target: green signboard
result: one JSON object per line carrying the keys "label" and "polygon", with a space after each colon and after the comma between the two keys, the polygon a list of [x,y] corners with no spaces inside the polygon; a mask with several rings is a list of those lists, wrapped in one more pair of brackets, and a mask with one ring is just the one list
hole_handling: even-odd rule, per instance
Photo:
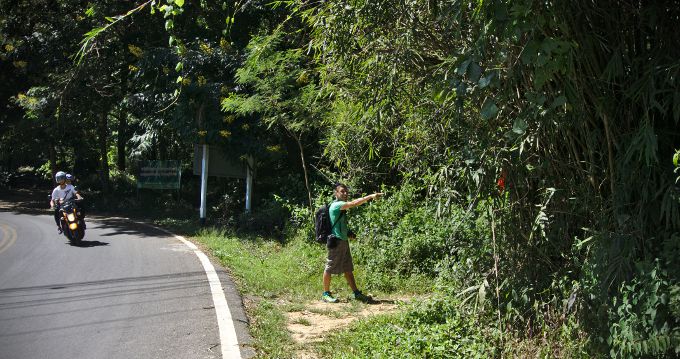
{"label": "green signboard", "polygon": [[[208,176],[235,178],[246,179],[247,175],[247,165],[236,157],[226,154],[218,146],[207,146],[208,150]],[[203,150],[203,145],[194,144],[194,161],[193,172],[196,176],[201,174],[201,169]]]}
{"label": "green signboard", "polygon": [[168,160],[166,161],[145,161],[141,166],[139,175],[137,179],[137,188],[160,189],[180,189],[181,173],[179,161],[173,160]]}

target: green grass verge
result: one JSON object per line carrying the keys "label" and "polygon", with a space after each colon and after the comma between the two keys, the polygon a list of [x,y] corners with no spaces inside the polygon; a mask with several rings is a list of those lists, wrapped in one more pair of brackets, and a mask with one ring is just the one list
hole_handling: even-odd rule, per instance
{"label": "green grass verge", "polygon": [[[237,283],[242,294],[253,298],[253,304],[247,309],[252,321],[251,330],[254,340],[254,345],[262,357],[271,358],[294,358],[296,350],[300,349],[292,340],[286,328],[285,313],[305,309],[305,305],[320,298],[322,290],[321,279],[325,261],[325,249],[321,246],[306,241],[301,237],[295,237],[285,244],[260,237],[238,235],[221,230],[208,229],[199,231],[192,239],[200,243],[228,269]],[[407,279],[391,278],[397,287],[408,289],[404,292],[426,292],[432,288],[432,282],[423,278],[413,278]],[[345,281],[341,276],[334,276],[332,286],[335,293],[342,299],[349,297],[350,293]],[[365,283],[366,274],[357,263],[355,274],[358,284]],[[348,308],[350,312],[359,311],[362,304],[356,303]],[[370,291],[381,297],[387,293],[377,291]],[[163,223],[174,227],[182,223]]]}
{"label": "green grass verge", "polygon": [[[319,299],[321,292],[321,279],[325,258],[325,249],[300,237],[291,238],[285,245],[277,241],[255,236],[245,236],[214,229],[203,229],[193,238],[230,270],[242,293],[249,298],[247,308],[252,323],[250,328],[256,350],[261,358],[295,358],[300,350],[311,351],[323,358],[464,358],[511,357],[584,357],[582,339],[576,338],[567,330],[558,330],[551,336],[531,339],[515,337],[499,331],[493,313],[478,313],[473,310],[462,312],[455,296],[440,294],[429,295],[422,301],[404,305],[400,312],[357,320],[347,328],[336,331],[326,340],[303,347],[293,341],[286,327],[286,313],[311,309],[306,307],[309,303]],[[432,293],[432,279],[417,276],[406,278],[381,276],[391,283],[379,283],[380,287],[400,288],[399,294]],[[334,293],[345,299],[350,293],[343,278],[334,276],[333,283]],[[357,263],[355,275],[359,284],[368,282],[361,263]],[[358,311],[366,304],[353,302],[341,315]],[[367,289],[379,297],[388,293]],[[184,225],[180,222],[162,224],[173,227]],[[301,318],[297,324],[310,325]],[[323,313],[332,316],[337,313]]]}
{"label": "green grass verge", "polygon": [[297,241],[284,245],[276,241],[250,236],[244,237],[218,230],[211,229],[199,231],[195,239],[209,250],[212,255],[218,258],[223,265],[229,269],[242,294],[255,298],[252,308],[247,308],[252,321],[251,330],[255,346],[261,357],[294,358],[295,345],[286,329],[285,312],[299,310],[304,307],[302,303],[311,300],[321,293],[321,273],[323,269],[323,248],[301,241]]}

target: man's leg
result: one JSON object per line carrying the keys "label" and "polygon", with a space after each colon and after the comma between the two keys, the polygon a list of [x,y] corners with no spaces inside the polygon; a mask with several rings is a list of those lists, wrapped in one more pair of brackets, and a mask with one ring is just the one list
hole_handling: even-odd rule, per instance
{"label": "man's leg", "polygon": [[358,291],[353,273],[353,272],[349,271],[351,272],[345,272],[344,275],[347,282],[353,292],[354,292]]}
{"label": "man's leg", "polygon": [[80,219],[82,220],[83,226],[83,230],[87,229],[86,228],[85,216],[85,212],[82,205],[78,205],[78,211],[80,214]]}
{"label": "man's leg", "polygon": [[62,233],[61,225],[60,220],[60,213],[58,207],[55,209],[54,216],[55,222],[59,233]]}
{"label": "man's leg", "polygon": [[335,303],[339,302],[339,300],[331,294],[330,289],[331,277],[331,273],[327,270],[325,270],[323,274],[323,283],[324,291],[322,295],[322,301],[329,303]]}
{"label": "man's leg", "polygon": [[370,296],[364,294],[360,291],[358,290],[353,273],[354,272],[345,272],[344,274],[348,284],[352,290],[352,298],[366,303],[372,303],[374,299]]}
{"label": "man's leg", "polygon": [[330,292],[331,276],[331,275],[328,271],[324,271],[323,276],[323,288],[324,292]]}

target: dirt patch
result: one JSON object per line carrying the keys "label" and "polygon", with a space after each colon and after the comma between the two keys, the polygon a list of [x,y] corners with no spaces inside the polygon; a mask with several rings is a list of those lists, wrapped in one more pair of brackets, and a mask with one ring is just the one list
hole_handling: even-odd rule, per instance
{"label": "dirt patch", "polygon": [[[377,301],[371,304],[367,304],[355,302],[328,303],[320,302],[312,302],[305,305],[303,310],[287,312],[287,328],[291,334],[292,339],[304,349],[305,344],[323,341],[330,333],[346,327],[356,320],[380,314],[392,313],[399,309],[399,305],[413,299],[409,297],[402,298],[391,298]],[[312,359],[318,357],[312,352],[304,350],[296,353],[296,358]]]}

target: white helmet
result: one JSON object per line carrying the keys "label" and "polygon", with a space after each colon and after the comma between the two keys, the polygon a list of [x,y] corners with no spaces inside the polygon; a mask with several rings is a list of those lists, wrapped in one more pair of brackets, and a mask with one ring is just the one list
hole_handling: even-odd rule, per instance
{"label": "white helmet", "polygon": [[62,171],[58,171],[55,175],[55,179],[57,183],[61,182],[66,180],[66,173]]}

